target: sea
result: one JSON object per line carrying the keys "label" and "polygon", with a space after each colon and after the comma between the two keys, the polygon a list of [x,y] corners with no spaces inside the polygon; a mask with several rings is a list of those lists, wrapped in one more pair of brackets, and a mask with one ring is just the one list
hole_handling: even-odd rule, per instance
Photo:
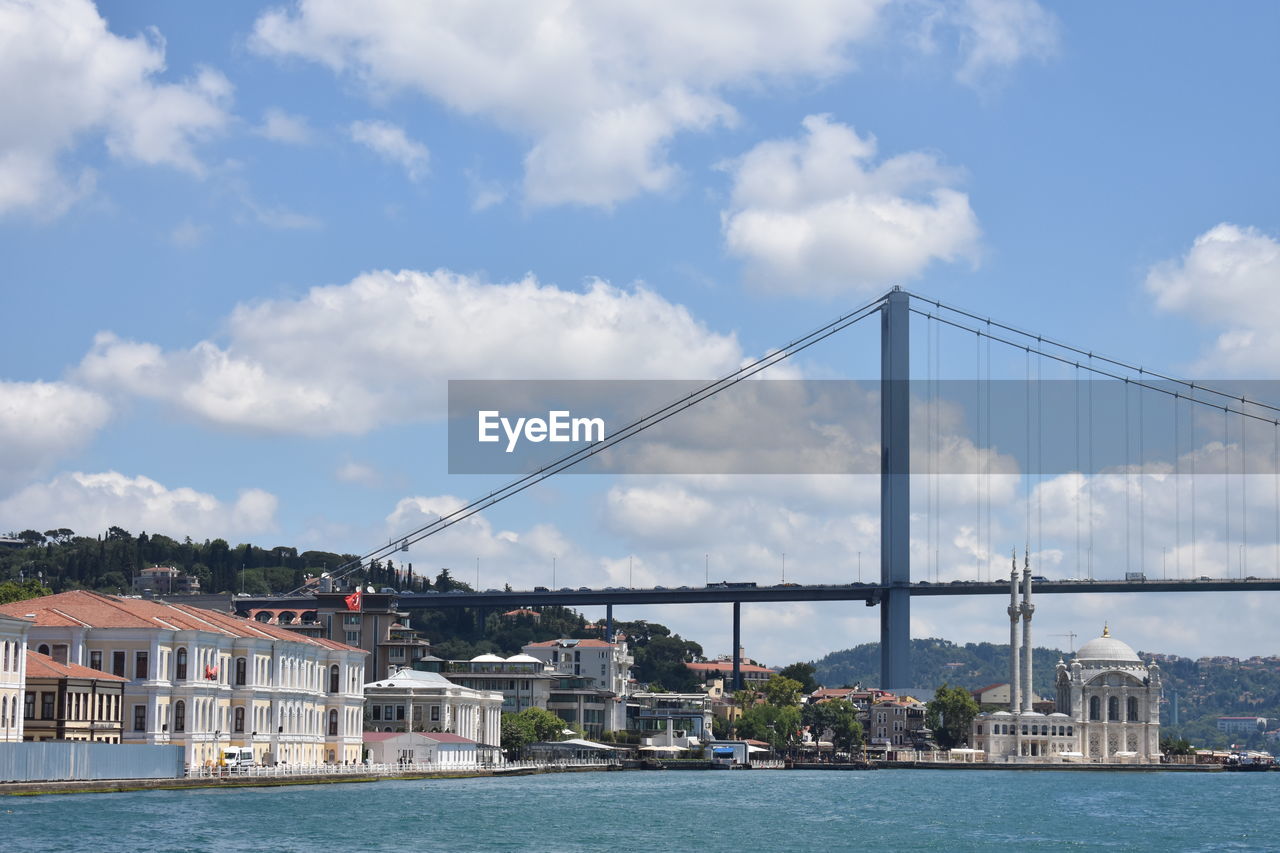
{"label": "sea", "polygon": [[0,851],[387,851],[696,851],[700,853],[759,851],[1157,851],[1280,851],[1280,773],[1191,773],[878,770],[874,771],[675,771],[571,773],[520,777],[393,781],[308,786],[7,797],[0,798]]}

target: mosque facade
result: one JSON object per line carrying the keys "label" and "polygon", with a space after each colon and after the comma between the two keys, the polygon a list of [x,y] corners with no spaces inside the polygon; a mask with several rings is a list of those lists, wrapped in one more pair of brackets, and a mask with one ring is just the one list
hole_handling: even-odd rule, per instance
{"label": "mosque facade", "polygon": [[[1020,585],[1016,565],[1010,575],[1011,663],[1010,709],[977,715],[972,725],[970,745],[984,753],[988,762],[1049,763],[1057,762],[1152,763],[1160,762],[1159,735],[1160,668],[1155,663],[1145,664],[1131,647],[1110,635],[1109,629],[1083,645],[1069,664],[1059,659],[1055,675],[1055,712],[1046,714],[1033,711],[1031,638],[1032,600],[1032,578],[1029,566],[1024,566]],[[1021,622],[1021,650],[1018,635]]]}

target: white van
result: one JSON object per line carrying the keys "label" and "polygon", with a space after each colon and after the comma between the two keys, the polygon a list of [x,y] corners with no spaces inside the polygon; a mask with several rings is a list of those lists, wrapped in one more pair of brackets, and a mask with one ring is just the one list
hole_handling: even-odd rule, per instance
{"label": "white van", "polygon": [[255,765],[254,753],[252,749],[247,747],[231,747],[222,749],[221,762],[227,769],[246,769]]}

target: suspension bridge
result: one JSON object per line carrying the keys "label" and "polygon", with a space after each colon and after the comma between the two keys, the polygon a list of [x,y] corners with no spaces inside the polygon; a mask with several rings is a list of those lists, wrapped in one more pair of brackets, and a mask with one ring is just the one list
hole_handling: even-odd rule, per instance
{"label": "suspension bridge", "polygon": [[[412,608],[555,606],[606,606],[610,634],[614,605],[733,603],[734,684],[739,684],[741,603],[804,601],[861,601],[880,608],[881,687],[911,688],[910,605],[913,596],[1007,594],[1007,581],[996,580],[1009,555],[992,538],[1009,536],[993,518],[1000,505],[1022,504],[1022,548],[1041,559],[1046,529],[1072,553],[1057,564],[1078,577],[1036,580],[1039,593],[1254,592],[1280,590],[1280,408],[1251,390],[1179,379],[897,288],[721,378],[376,549],[333,572],[334,580],[385,559],[653,427],[865,320],[880,319],[880,537],[878,583],[760,585],[742,582],[675,588],[578,588],[399,594],[400,607]],[[942,477],[958,475],[972,487],[971,577],[944,581],[940,543],[946,507]],[[1159,577],[1149,562],[1147,494],[1157,481],[1163,488],[1160,523],[1173,540],[1162,545]],[[1072,549],[1069,518],[1044,519],[1045,485],[1066,480],[1075,523]],[[912,485],[924,486],[926,508],[913,507],[925,522],[923,560],[912,566]],[[1094,492],[1108,479],[1124,501],[1123,517],[1098,518]],[[963,453],[944,437],[943,413],[950,406],[972,430]],[[293,595],[238,600],[237,608],[305,608],[305,596]],[[924,376],[912,378],[912,319],[926,331]],[[954,352],[944,353],[944,336],[963,338],[974,374],[962,378]],[[1108,556],[1107,571],[1124,577],[1095,578],[1097,539],[1106,539],[1123,557]],[[992,485],[1001,475],[1017,481],[1023,497],[993,495]],[[1009,396],[1020,386],[1022,418],[1009,417]],[[1022,421],[1021,436],[1009,424]]]}

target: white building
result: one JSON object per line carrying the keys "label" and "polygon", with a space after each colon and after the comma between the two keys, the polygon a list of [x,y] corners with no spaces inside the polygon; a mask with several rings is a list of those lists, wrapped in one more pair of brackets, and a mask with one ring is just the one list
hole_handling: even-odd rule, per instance
{"label": "white building", "polygon": [[[1159,761],[1159,706],[1161,682],[1158,664],[1144,664],[1130,646],[1110,636],[1109,630],[1082,646],[1069,665],[1060,660],[1056,667],[1056,711],[1047,715],[1032,710],[1030,621],[1033,613],[1030,568],[1024,569],[1022,584],[1023,601],[1019,604],[1016,566],[1010,577],[1011,659],[1010,710],[979,714],[972,723],[971,746],[985,753],[989,762],[1017,762],[1093,761],[1104,763],[1150,763]],[[1021,664],[1017,639],[1018,619],[1023,623]]]}
{"label": "white building", "polygon": [[448,733],[392,732],[371,732],[364,732],[364,739],[369,761],[373,763],[390,764],[427,763],[444,770],[460,770],[475,769],[485,765],[501,761],[500,750],[495,746],[482,745],[471,739]]}
{"label": "white building", "polygon": [[365,723],[368,730],[386,732],[450,733],[487,745],[499,745],[501,738],[501,717],[503,698],[501,693],[471,689],[450,681],[438,673],[401,668],[386,678],[365,685],[366,708]]}
{"label": "white building", "polygon": [[[503,695],[502,713],[518,713],[532,707],[547,708],[554,674],[547,671],[547,665],[537,658],[522,653],[505,659],[493,654],[481,654],[468,661],[455,661],[448,663],[449,671],[441,673],[449,680],[466,687],[482,691],[499,692]],[[439,664],[444,661],[432,661]]]}
{"label": "white building", "polygon": [[102,595],[86,591],[73,591],[0,606],[0,615],[33,618],[28,641],[34,650],[61,663],[72,663],[128,679],[123,692],[123,743],[183,745],[190,766],[213,762],[226,747],[251,747],[258,763],[309,764],[360,760],[361,746],[365,652],[333,641],[305,637],[278,627],[186,605]]}
{"label": "white building", "polygon": [[[567,721],[579,723],[587,731],[596,734],[603,730],[620,730],[626,727],[626,701],[631,668],[634,662],[625,641],[612,643],[596,639],[557,639],[525,645],[522,650],[524,654],[543,662],[554,674],[561,676],[558,683],[552,683],[548,707],[552,712],[567,711],[572,704],[577,707],[578,720],[561,714]],[[597,690],[599,702],[588,702],[583,689]],[[584,679],[586,683],[574,682],[573,678]]]}
{"label": "white building", "polygon": [[23,738],[23,700],[25,688],[25,673],[28,632],[33,620],[0,614],[0,742],[21,742]]}

